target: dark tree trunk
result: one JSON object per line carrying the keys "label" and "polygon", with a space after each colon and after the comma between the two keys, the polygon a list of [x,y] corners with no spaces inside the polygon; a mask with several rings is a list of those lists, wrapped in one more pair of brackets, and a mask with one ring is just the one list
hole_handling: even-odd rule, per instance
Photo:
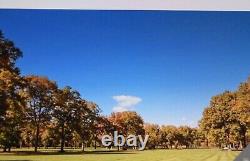
{"label": "dark tree trunk", "polygon": [[5,146],[4,145],[3,152],[7,152],[7,147]]}
{"label": "dark tree trunk", "polygon": [[40,128],[39,123],[36,128],[36,132],[35,143],[35,147],[34,151],[37,152],[38,145],[39,139],[39,134]]}
{"label": "dark tree trunk", "polygon": [[61,145],[60,152],[64,152],[65,136],[65,133],[64,135],[65,131],[64,127],[65,129],[64,124],[63,122],[61,129]]}
{"label": "dark tree trunk", "polygon": [[206,147],[209,147],[209,142],[207,137],[206,140]]}
{"label": "dark tree trunk", "polygon": [[242,145],[244,149],[247,145],[246,140],[246,134],[243,135],[242,144]]}
{"label": "dark tree trunk", "polygon": [[97,136],[95,135],[94,145],[94,149],[97,149],[97,143],[96,142]]}
{"label": "dark tree trunk", "polygon": [[244,149],[247,145],[247,140],[246,136],[247,130],[245,126],[241,126],[241,130],[242,140],[242,145]]}

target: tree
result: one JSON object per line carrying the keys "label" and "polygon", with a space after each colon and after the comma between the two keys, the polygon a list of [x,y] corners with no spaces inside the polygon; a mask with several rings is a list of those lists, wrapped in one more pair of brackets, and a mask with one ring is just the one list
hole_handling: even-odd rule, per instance
{"label": "tree", "polygon": [[15,65],[16,60],[21,57],[22,57],[22,52],[16,47],[15,46],[13,42],[9,40],[4,37],[1,31],[0,32],[0,103],[1,107],[0,112],[0,126],[3,121],[7,110],[8,110],[10,106],[13,102],[17,102],[15,100],[20,97],[19,94],[19,90],[18,90],[21,84],[21,79],[19,75],[19,70]]}
{"label": "tree", "polygon": [[[115,129],[120,134],[126,137],[131,134],[136,135],[144,135],[145,133],[143,127],[144,122],[141,116],[136,113],[137,112],[131,111],[125,111],[123,112],[117,112],[111,113],[111,114],[108,119],[109,119],[110,123],[111,122]],[[119,151],[119,146],[118,149]]]}
{"label": "tree", "polygon": [[243,147],[246,147],[247,143],[247,137],[246,139],[247,130],[250,129],[250,77],[249,77],[247,82],[241,83],[237,91],[236,90],[237,100],[236,106],[234,106],[232,110],[235,114],[236,116],[237,124],[239,127],[240,128],[235,127],[238,132],[239,130],[240,135],[241,135],[239,139],[240,139],[243,145]]}
{"label": "tree", "polygon": [[160,127],[162,128],[160,130],[161,138],[161,143],[164,147],[171,148],[174,146],[172,145],[177,145],[178,141],[178,137],[177,139],[178,134],[178,130],[176,126],[168,125],[169,126],[164,125]]}
{"label": "tree", "polygon": [[72,129],[76,129],[75,130],[80,137],[81,139],[82,147],[82,151],[84,151],[84,148],[85,144],[89,143],[90,144],[93,140],[96,148],[96,144],[98,132],[98,126],[99,114],[100,110],[96,103],[85,101],[87,100],[80,99],[78,103],[77,110],[77,115],[74,119],[72,125],[73,125]]}
{"label": "tree", "polygon": [[188,126],[181,126],[178,128],[179,134],[179,142],[180,144],[185,146],[186,148],[190,148],[194,143],[194,142],[196,139],[196,134],[197,136],[196,131],[197,133],[196,129],[194,129]]}
{"label": "tree", "polygon": [[37,152],[37,150],[39,143],[40,131],[42,127],[46,125],[47,122],[51,120],[51,118],[52,108],[54,104],[52,99],[55,91],[57,88],[57,86],[55,82],[51,81],[47,78],[46,77],[34,76],[29,76],[25,77],[25,79],[27,81],[27,85],[25,91],[27,107],[26,112],[26,116],[28,123],[29,123],[35,127],[35,147],[34,151]]}
{"label": "tree", "polygon": [[124,112],[116,112],[110,114],[109,120],[119,132],[120,133],[124,135],[124,136],[128,136],[129,134],[140,135],[144,134],[144,131],[143,126],[144,122],[141,116],[136,113],[137,112],[131,111],[126,111]]}
{"label": "tree", "polygon": [[210,106],[206,109],[205,110],[203,114],[203,117],[200,123],[200,126],[206,134],[207,138],[211,138],[209,140],[217,146],[229,146],[230,144],[230,139],[231,128],[232,124],[236,122],[236,117],[232,111],[233,106],[235,106],[236,102],[236,97],[235,93],[227,91],[225,91],[225,92],[212,98],[210,104]]}
{"label": "tree", "polygon": [[98,118],[97,116],[96,124],[95,129],[96,127],[96,136],[100,144],[101,142],[102,136],[107,134],[111,136],[115,130],[115,128],[112,123],[113,122],[110,122],[108,117],[103,116],[99,116]]}
{"label": "tree", "polygon": [[145,134],[150,136],[147,143],[147,147],[150,149],[155,149],[157,145],[158,146],[160,142],[160,129],[159,125],[155,124],[150,124],[148,123],[144,125],[145,133]]}
{"label": "tree", "polygon": [[42,134],[41,135],[41,139],[42,143],[45,148],[50,147],[57,147],[60,143],[60,134],[59,130],[60,126],[59,128],[57,124],[53,119],[51,121],[45,129],[44,129]]}
{"label": "tree", "polygon": [[0,143],[4,148],[4,152],[8,148],[10,152],[11,146],[16,145],[20,137],[20,126],[22,125],[22,121],[24,104],[23,98],[20,94],[20,91],[23,87],[23,81],[20,76],[19,69],[15,66],[16,60],[22,56],[22,52],[15,46],[13,42],[9,40],[4,37],[0,30],[0,108]]}
{"label": "tree", "polygon": [[202,131],[203,131],[207,141],[207,146],[209,142],[221,147],[223,146],[232,147],[246,147],[247,143],[247,139],[246,136],[250,126],[250,81],[248,78],[248,81],[240,84],[238,90],[234,92],[226,91],[223,93],[216,96],[212,97],[209,107],[206,108],[203,113],[203,116],[200,122],[200,127]]}
{"label": "tree", "polygon": [[55,102],[53,112],[53,116],[57,124],[61,131],[60,130],[61,146],[60,151],[63,152],[64,152],[65,137],[65,127],[67,126],[71,126],[72,122],[73,124],[75,120],[76,117],[77,119],[78,112],[78,108],[79,104],[80,96],[79,92],[76,91],[71,88],[71,87],[68,86],[62,89],[58,89],[56,92],[54,99]]}

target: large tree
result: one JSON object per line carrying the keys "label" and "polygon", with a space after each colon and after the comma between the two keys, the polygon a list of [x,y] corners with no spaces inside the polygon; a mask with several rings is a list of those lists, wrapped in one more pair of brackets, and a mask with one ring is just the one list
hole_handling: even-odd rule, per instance
{"label": "large tree", "polygon": [[221,147],[225,146],[230,147],[244,147],[247,145],[247,141],[246,136],[250,126],[250,93],[249,80],[246,82],[241,84],[238,90],[234,92],[227,91],[223,93],[216,96],[212,97],[209,107],[206,108],[203,113],[203,116],[200,122],[200,127],[206,137],[207,143],[213,144]]}
{"label": "large tree", "polygon": [[124,136],[128,136],[129,134],[140,135],[144,134],[144,130],[143,127],[144,122],[141,116],[135,112],[133,111],[126,111],[124,112],[117,112],[111,113],[110,117],[109,115],[109,120],[115,127],[119,132],[120,133],[124,135]]}
{"label": "large tree", "polygon": [[54,104],[53,100],[55,89],[56,91],[57,87],[56,83],[52,81],[45,77],[35,76],[26,76],[25,79],[27,83],[26,89],[25,90],[27,107],[26,112],[27,122],[31,124],[35,129],[35,152],[37,152],[37,148],[39,144],[40,131],[42,127],[46,125],[51,119],[51,115]]}
{"label": "large tree", "polygon": [[247,139],[246,134],[247,136],[247,131],[250,130],[250,77],[249,77],[247,82],[241,83],[237,91],[236,92],[237,100],[236,106],[234,106],[232,110],[234,114],[235,112],[236,118],[236,123],[238,127],[236,130],[238,130],[240,134],[240,138],[239,138],[243,145],[243,147],[246,147],[247,143]]}
{"label": "large tree", "polygon": [[24,84],[22,79],[20,76],[19,70],[15,64],[18,58],[22,57],[22,52],[15,46],[13,42],[9,40],[4,37],[0,30],[0,108],[0,144],[2,144],[5,152],[8,147],[9,151],[12,145],[17,144],[20,137],[20,127],[22,122],[24,102],[20,92]]}
{"label": "large tree", "polygon": [[200,123],[200,126],[202,129],[206,134],[208,141],[209,139],[211,144],[212,143],[216,145],[221,147],[224,146],[229,146],[230,142],[231,127],[234,122],[235,124],[235,116],[232,112],[232,107],[235,106],[236,101],[236,97],[235,93],[227,91],[223,93],[213,97],[211,100],[210,105],[203,113],[203,117]]}
{"label": "large tree", "polygon": [[22,52],[15,46],[13,42],[5,38],[0,29],[0,106],[1,104],[0,113],[0,126],[3,121],[7,110],[8,110],[10,106],[19,96],[18,87],[19,89],[20,83],[19,68],[15,67],[16,60],[21,57],[22,57]]}
{"label": "large tree", "polygon": [[96,103],[85,101],[87,100],[80,99],[78,102],[77,110],[77,114],[73,121],[72,119],[71,127],[73,125],[72,129],[73,129],[76,131],[80,138],[82,145],[82,151],[84,151],[84,147],[86,144],[90,144],[93,140],[96,148],[96,143],[99,130],[98,127],[99,114],[100,110]]}
{"label": "large tree", "polygon": [[57,90],[54,99],[55,104],[53,111],[53,116],[57,124],[57,125],[60,129],[61,146],[60,151],[63,152],[64,152],[65,139],[65,131],[66,127],[71,127],[77,117],[78,113],[78,109],[79,105],[80,95],[78,91],[72,89],[71,87],[67,86],[65,88]]}
{"label": "large tree", "polygon": [[[126,111],[122,112],[114,112],[109,116],[109,120],[112,124],[114,126],[115,130],[117,130],[119,134],[121,134],[126,137],[127,136],[131,134],[136,135],[144,135],[144,127],[143,129],[144,122],[141,116],[134,111]],[[119,146],[118,149],[119,151]]]}

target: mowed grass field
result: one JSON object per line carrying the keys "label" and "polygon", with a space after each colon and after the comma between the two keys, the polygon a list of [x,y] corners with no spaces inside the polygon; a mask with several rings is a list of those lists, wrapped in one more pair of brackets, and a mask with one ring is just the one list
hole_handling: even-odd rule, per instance
{"label": "mowed grass field", "polygon": [[0,161],[233,161],[240,152],[234,151],[224,151],[213,149],[192,149],[188,150],[156,150],[134,151],[122,151],[120,152],[116,151],[102,152],[104,151],[91,152],[91,151],[83,153],[78,152],[58,153],[53,152],[46,154],[39,154],[13,153],[9,154],[5,153],[0,153]]}

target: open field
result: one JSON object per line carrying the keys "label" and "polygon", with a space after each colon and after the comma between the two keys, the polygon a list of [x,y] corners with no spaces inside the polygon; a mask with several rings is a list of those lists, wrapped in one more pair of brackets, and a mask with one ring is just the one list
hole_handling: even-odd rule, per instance
{"label": "open field", "polygon": [[214,149],[191,149],[189,150],[157,150],[135,151],[125,151],[121,152],[113,151],[106,152],[100,151],[93,152],[89,151],[84,153],[76,152],[59,153],[55,152],[51,152],[43,154],[43,153],[35,155],[31,153],[13,153],[9,154],[5,153],[0,153],[0,161],[119,161],[176,161],[233,161],[235,157],[240,153],[236,151],[222,151]]}

